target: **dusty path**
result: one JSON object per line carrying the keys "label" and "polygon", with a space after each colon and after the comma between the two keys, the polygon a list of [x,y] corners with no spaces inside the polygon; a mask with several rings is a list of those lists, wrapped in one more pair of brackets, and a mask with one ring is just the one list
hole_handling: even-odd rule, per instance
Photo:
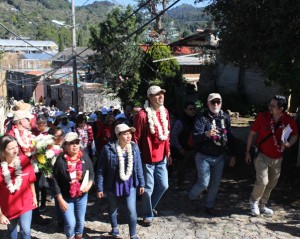
{"label": "dusty path", "polygon": [[[275,214],[272,218],[256,217],[252,217],[249,213],[248,204],[248,200],[254,180],[254,172],[253,165],[249,166],[243,162],[243,157],[244,147],[243,142],[248,131],[245,128],[243,134],[240,129],[236,136],[241,139],[239,145],[240,161],[235,169],[225,168],[216,207],[219,213],[218,217],[210,217],[203,212],[203,200],[199,200],[197,210],[190,210],[187,203],[187,192],[191,187],[193,180],[193,168],[189,169],[184,191],[175,190],[172,185],[174,181],[172,178],[170,187],[157,209],[159,213],[151,227],[145,227],[138,225],[137,230],[140,238],[150,239],[190,239],[194,238],[219,239],[254,239],[258,238],[269,239],[277,239],[300,238],[300,197],[299,186],[288,180],[281,180],[278,186],[273,192],[270,203],[272,208],[275,210]],[[111,238],[108,234],[110,227],[107,211],[107,204],[106,199],[99,201],[93,192],[90,197],[86,221],[86,225],[84,238]],[[32,234],[33,238],[44,239],[62,239],[66,237],[61,233],[56,233],[56,222],[54,218],[54,208],[52,202],[48,202],[47,211],[42,216],[52,218],[51,224],[47,226],[32,226]],[[128,228],[124,216],[124,207],[122,207],[119,214],[120,231],[123,238],[129,238],[128,233]],[[5,226],[0,225],[0,238],[6,238]],[[141,212],[141,202],[139,199],[138,204],[138,212]],[[288,178],[288,172],[283,175],[283,179]],[[139,216],[139,223],[141,219]]]}

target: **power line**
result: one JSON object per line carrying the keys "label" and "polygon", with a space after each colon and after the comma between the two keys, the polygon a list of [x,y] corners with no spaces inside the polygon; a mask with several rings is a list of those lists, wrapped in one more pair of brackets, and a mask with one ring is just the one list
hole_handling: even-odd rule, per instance
{"label": "power line", "polygon": [[[177,0],[165,9],[148,21],[143,25],[139,28],[128,35],[126,37],[122,38],[111,47],[100,50],[98,53],[101,53],[111,51],[117,46],[122,43],[126,41],[134,35],[139,32],[153,21],[158,17],[163,14],[168,10],[179,2],[181,1],[179,0]],[[45,76],[45,78],[47,78],[53,75],[54,73],[67,64],[75,57],[79,56],[92,47],[91,45],[80,52],[74,55],[72,55],[59,67],[53,69],[37,77],[35,77],[31,78],[31,79],[35,79],[39,77]],[[125,22],[123,21],[122,23],[115,27],[117,28]],[[72,73],[72,72],[68,74],[65,75],[73,74]],[[56,80],[63,78],[61,77]],[[46,77],[47,73],[49,75]],[[20,39],[23,40],[24,42],[24,39]],[[27,79],[29,80],[30,78],[29,78]]]}
{"label": "power line", "polygon": [[[165,10],[162,11],[157,15],[151,19],[139,28],[128,35],[126,37],[122,38],[112,46],[113,47],[103,49],[97,53],[104,53],[110,51],[112,51],[115,47],[124,42],[130,38],[134,35],[139,32],[153,21],[158,17],[163,14],[172,7],[177,4],[180,0],[178,0],[176,1],[165,9]],[[76,57],[80,55],[92,47],[93,46],[90,46],[75,55]],[[65,65],[64,63],[62,66]],[[117,25],[116,29],[118,27]]]}
{"label": "power line", "polygon": [[33,45],[26,40],[21,38],[20,36],[15,33],[11,30],[9,29],[1,23],[0,22],[0,26],[4,27],[3,28],[11,33],[19,39],[23,41],[34,48],[40,50],[40,51],[45,53],[46,54],[51,55],[49,56],[53,56],[53,55]]}

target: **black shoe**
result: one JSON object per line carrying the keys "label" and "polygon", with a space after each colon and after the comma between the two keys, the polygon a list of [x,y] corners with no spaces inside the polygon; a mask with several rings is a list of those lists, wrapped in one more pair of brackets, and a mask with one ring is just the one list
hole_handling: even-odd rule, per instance
{"label": "black shoe", "polygon": [[32,219],[32,223],[34,224],[41,225],[46,225],[50,224],[51,220],[49,219],[45,219],[39,215],[38,216],[34,216]]}
{"label": "black shoe", "polygon": [[39,207],[39,212],[44,212],[46,209],[47,208],[46,205],[43,205]]}
{"label": "black shoe", "polygon": [[64,232],[64,221],[63,220],[61,221],[57,221],[57,232]]}
{"label": "black shoe", "polygon": [[209,208],[205,207],[204,211],[207,215],[212,216],[218,216],[218,214],[214,208]]}
{"label": "black shoe", "polygon": [[188,199],[187,204],[188,204],[188,208],[193,211],[196,211],[194,210],[198,209],[197,202],[197,200],[194,200]]}

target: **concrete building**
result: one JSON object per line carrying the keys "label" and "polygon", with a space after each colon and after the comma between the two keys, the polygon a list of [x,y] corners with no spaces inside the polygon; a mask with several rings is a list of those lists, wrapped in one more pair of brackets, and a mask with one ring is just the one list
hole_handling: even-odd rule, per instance
{"label": "concrete building", "polygon": [[[93,112],[97,110],[101,110],[102,106],[108,106],[113,105],[117,108],[121,108],[121,103],[119,99],[115,97],[115,93],[109,93],[108,90],[103,88],[102,84],[96,83],[91,83],[81,82],[77,84],[78,90],[78,95],[79,111],[84,112]],[[56,106],[61,110],[65,110],[72,106],[74,107],[74,88],[72,82],[57,82],[56,84],[51,80],[49,79],[45,81],[45,92],[46,104],[50,104],[50,101],[53,100],[56,102]]]}
{"label": "concrete building", "polygon": [[58,46],[55,42],[51,41],[43,41],[27,40],[4,39],[0,39],[0,50],[6,52],[10,52],[14,53],[18,52],[31,53],[43,53],[41,52],[47,53],[51,55],[55,55],[58,51]]}

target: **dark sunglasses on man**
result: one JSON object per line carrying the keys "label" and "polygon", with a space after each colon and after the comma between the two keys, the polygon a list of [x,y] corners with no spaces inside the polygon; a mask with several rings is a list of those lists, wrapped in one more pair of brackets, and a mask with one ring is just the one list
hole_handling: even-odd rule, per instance
{"label": "dark sunglasses on man", "polygon": [[212,100],[209,102],[213,105],[218,104],[218,105],[222,103],[221,102],[220,100]]}

